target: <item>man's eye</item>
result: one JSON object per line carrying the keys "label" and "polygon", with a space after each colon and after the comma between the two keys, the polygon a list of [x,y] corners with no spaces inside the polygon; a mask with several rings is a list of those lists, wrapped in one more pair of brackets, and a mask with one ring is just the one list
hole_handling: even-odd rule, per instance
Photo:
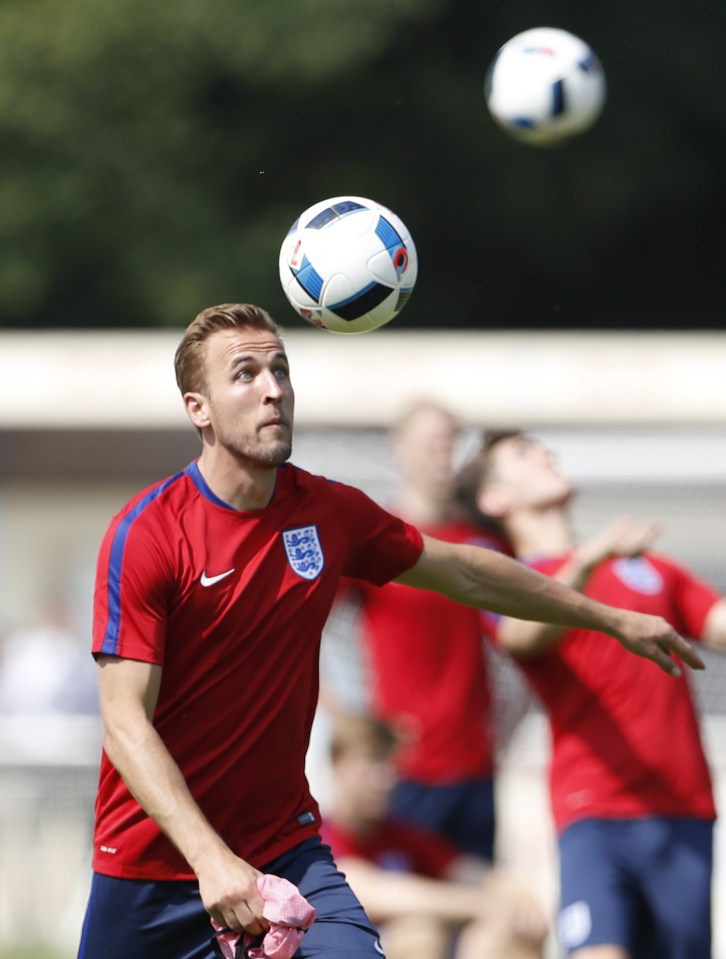
{"label": "man's eye", "polygon": [[238,379],[247,380],[251,380],[253,373],[248,369],[240,369],[237,375]]}

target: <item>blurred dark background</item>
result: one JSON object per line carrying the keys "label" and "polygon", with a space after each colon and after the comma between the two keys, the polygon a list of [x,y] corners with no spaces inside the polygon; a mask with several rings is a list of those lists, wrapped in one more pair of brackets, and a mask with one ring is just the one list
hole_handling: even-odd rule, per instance
{"label": "blurred dark background", "polygon": [[[396,210],[409,227],[419,250],[420,276],[416,292],[395,327],[497,329],[719,329],[724,319],[724,174],[726,155],[726,4],[664,0],[487,4],[463,0],[281,0],[255,4],[233,0],[175,0],[167,5],[138,0],[3,0],[0,11],[0,328],[183,327],[204,305],[231,300],[259,301],[288,328],[301,324],[284,299],[276,276],[279,244],[298,212],[319,199],[348,193],[372,197]],[[486,68],[499,47],[515,33],[533,26],[558,26],[589,41],[604,65],[609,87],[605,110],[594,129],[556,149],[529,147],[509,138],[488,115],[482,91]]]}

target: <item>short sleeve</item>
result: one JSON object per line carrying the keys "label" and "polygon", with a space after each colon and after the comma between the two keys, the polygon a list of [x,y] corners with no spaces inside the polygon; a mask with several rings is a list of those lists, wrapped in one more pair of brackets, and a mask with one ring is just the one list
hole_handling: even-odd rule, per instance
{"label": "short sleeve", "polygon": [[652,559],[662,569],[666,570],[673,583],[673,592],[677,611],[682,623],[676,624],[690,639],[701,640],[706,618],[711,609],[720,600],[721,595],[710,583],[669,559],[655,555]]}
{"label": "short sleeve", "polygon": [[378,586],[382,586],[412,567],[419,560],[423,547],[423,539],[419,530],[382,508],[361,491],[343,484],[334,484],[339,498],[339,509],[341,521],[346,528],[349,540],[349,552],[343,571],[345,576],[364,580]]}
{"label": "short sleeve", "polygon": [[143,523],[131,521],[128,516],[120,516],[111,523],[99,551],[94,598],[93,637],[92,650],[94,654],[103,653],[163,665],[166,632],[168,572],[160,550],[158,537],[153,537]]}

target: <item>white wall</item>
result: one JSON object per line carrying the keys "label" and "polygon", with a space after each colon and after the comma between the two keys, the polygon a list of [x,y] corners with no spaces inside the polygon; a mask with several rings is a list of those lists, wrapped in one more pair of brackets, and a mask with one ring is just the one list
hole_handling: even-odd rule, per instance
{"label": "white wall", "polygon": [[[295,326],[284,334],[298,400],[298,422],[310,425],[388,425],[403,405],[422,396],[448,403],[466,422],[483,422],[543,424],[726,423],[726,333],[616,333],[420,331],[379,330],[365,336],[340,335]],[[185,421],[171,366],[181,331],[66,332],[29,334],[0,332],[0,378],[7,401],[0,406],[0,428],[30,426],[183,426]]]}

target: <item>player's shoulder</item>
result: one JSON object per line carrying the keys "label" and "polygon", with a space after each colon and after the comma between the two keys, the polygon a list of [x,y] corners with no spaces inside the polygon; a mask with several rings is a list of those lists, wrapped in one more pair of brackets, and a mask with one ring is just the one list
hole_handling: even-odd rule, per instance
{"label": "player's shoulder", "polygon": [[335,502],[350,503],[356,501],[369,501],[368,495],[358,488],[333,478],[323,475],[310,472],[292,463],[288,463],[279,468],[279,480],[284,490],[311,494]]}
{"label": "player's shoulder", "polygon": [[648,551],[642,554],[643,558],[657,568],[690,574],[690,571],[685,563],[676,558],[666,554]]}
{"label": "player's shoulder", "polygon": [[695,573],[687,568],[682,562],[668,555],[656,552],[648,551],[633,557],[613,557],[610,562],[610,568],[619,578],[627,581],[638,576],[656,575],[663,581],[667,583],[672,580],[686,578],[695,578]]}
{"label": "player's shoulder", "polygon": [[289,461],[277,468],[277,485],[286,490],[303,489],[319,489],[326,488],[331,481],[326,477],[307,470]]}
{"label": "player's shoulder", "polygon": [[178,517],[179,512],[190,500],[190,491],[189,466],[175,473],[140,489],[121,509],[113,518],[110,525],[112,529],[121,526],[128,528],[132,525],[140,527],[148,523],[158,522],[163,515],[167,514],[172,517]]}

